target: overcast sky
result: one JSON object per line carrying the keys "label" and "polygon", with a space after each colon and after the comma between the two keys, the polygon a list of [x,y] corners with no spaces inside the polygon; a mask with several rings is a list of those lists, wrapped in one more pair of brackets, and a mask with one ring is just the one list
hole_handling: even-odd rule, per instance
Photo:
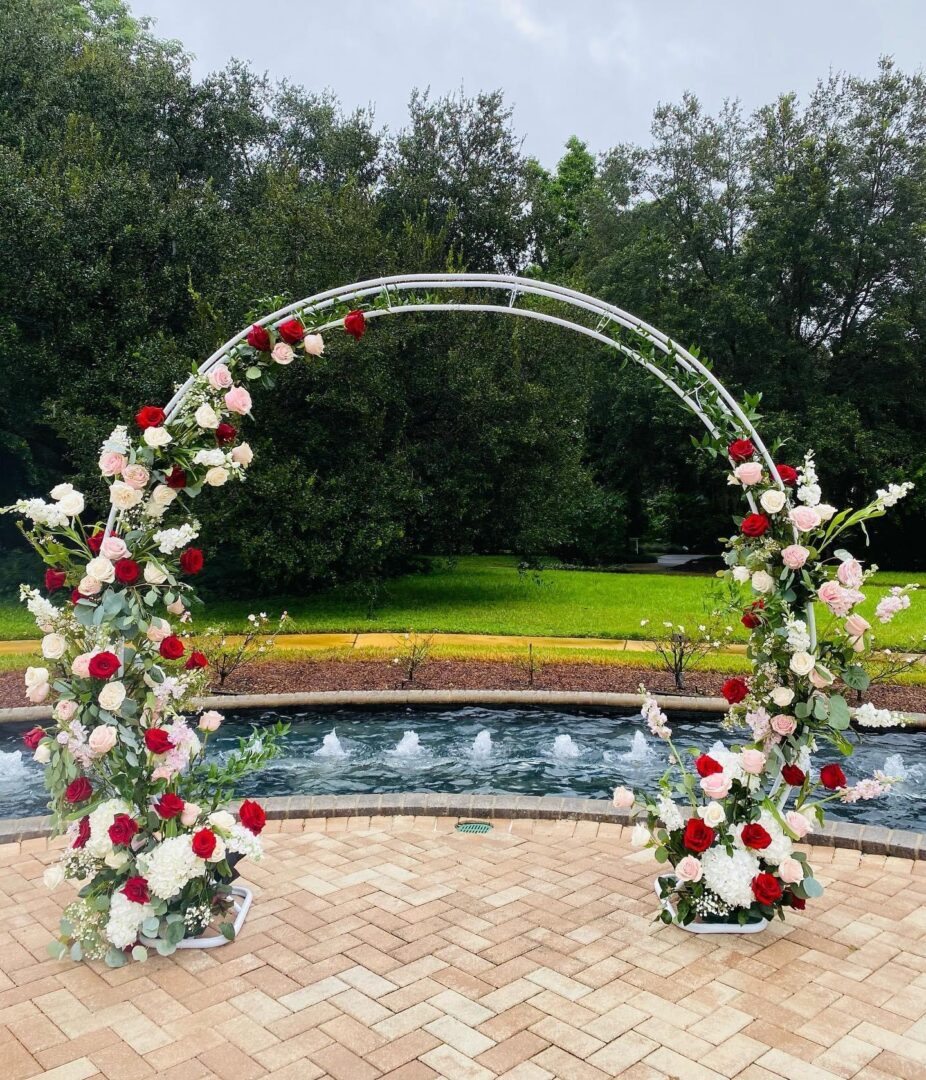
{"label": "overcast sky", "polygon": [[921,66],[926,44],[926,0],[362,0],[348,5],[341,0],[130,0],[133,12],[156,18],[158,35],[179,39],[194,56],[197,76],[223,66],[232,56],[314,90],[332,89],[346,107],[373,105],[378,123],[394,130],[403,125],[410,90],[430,86],[435,93],[503,88],[528,152],[552,166],[568,136],[578,134],[596,153],[622,141],[646,142],[653,107],[692,89],[712,111],[727,97],[739,98],[750,110],[789,89],[804,95],[831,69],[871,75],[880,53],[892,54],[907,71]]}

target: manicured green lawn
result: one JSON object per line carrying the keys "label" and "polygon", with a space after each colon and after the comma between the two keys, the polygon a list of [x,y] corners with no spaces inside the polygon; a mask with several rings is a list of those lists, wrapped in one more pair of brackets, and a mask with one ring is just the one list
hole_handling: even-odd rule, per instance
{"label": "manicured green lawn", "polygon": [[[396,631],[409,630],[476,633],[627,638],[647,638],[647,628],[639,626],[643,617],[656,625],[667,620],[693,627],[704,620],[709,607],[712,577],[671,574],[621,574],[575,571],[547,571],[538,576],[518,573],[513,557],[462,557],[451,568],[440,562],[432,573],[407,576],[393,581],[371,620],[362,602],[337,590],[309,598],[214,602],[196,614],[196,626],[222,622],[231,630],[241,629],[248,613],[262,608],[273,617],[286,607],[293,621],[293,631]],[[874,625],[879,643],[892,646],[922,646],[926,628],[926,592],[889,626]],[[34,624],[25,609],[12,602],[0,605],[0,639],[36,637]],[[872,621],[874,607],[889,585],[916,581],[926,587],[926,574],[879,574],[878,586],[866,586],[867,600],[861,611]],[[746,634],[737,626],[741,640]]]}

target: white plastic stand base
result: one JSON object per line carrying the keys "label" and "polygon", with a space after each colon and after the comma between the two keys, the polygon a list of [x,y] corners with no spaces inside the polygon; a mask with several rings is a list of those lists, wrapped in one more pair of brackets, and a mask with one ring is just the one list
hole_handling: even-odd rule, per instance
{"label": "white plastic stand base", "polygon": [[702,934],[752,934],[760,932],[768,926],[768,920],[764,918],[759,921],[745,924],[695,921],[684,925],[677,922],[677,915],[674,905],[669,897],[662,898],[660,880],[657,876],[654,882],[654,890],[663,909],[669,913],[675,926],[689,933]]}
{"label": "white plastic stand base", "polygon": [[[253,898],[251,891],[243,886],[231,886],[229,892],[235,899],[233,905],[236,915],[233,923],[236,940],[250,908]],[[184,938],[177,945],[177,949],[210,949],[229,944],[229,940],[219,933],[213,936],[190,938]],[[139,940],[142,945],[152,948],[157,946],[157,940],[141,936]]]}

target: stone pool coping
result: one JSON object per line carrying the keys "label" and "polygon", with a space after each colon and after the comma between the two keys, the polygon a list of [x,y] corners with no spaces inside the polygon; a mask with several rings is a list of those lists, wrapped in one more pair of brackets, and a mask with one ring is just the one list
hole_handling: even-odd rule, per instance
{"label": "stone pool coping", "polygon": [[[631,823],[629,813],[615,808],[609,801],[555,796],[463,795],[412,792],[406,793],[330,796],[285,796],[262,799],[269,820],[345,817],[423,816],[468,819],[530,819],[592,821],[627,826]],[[926,833],[845,822],[830,821],[803,839],[803,843],[816,846],[854,849],[864,853],[891,856],[912,860],[926,859]],[[15,819],[0,819],[0,845],[51,837],[50,819],[46,816]]]}

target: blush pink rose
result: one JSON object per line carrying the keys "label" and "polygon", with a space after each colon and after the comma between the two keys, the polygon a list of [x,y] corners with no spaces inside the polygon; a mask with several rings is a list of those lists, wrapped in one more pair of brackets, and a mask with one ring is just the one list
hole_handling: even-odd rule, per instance
{"label": "blush pink rose", "polygon": [[742,751],[740,758],[740,764],[743,771],[750,775],[760,775],[764,770],[766,763],[766,755],[757,749],[747,749]]}
{"label": "blush pink rose", "polygon": [[289,364],[293,361],[295,354],[292,346],[285,342],[279,341],[273,348],[271,352],[272,359],[277,363],[284,366]]}
{"label": "blush pink rose", "polygon": [[251,395],[244,387],[236,386],[229,390],[224,397],[225,404],[229,411],[241,415],[245,415],[249,413],[252,407],[252,402]]}
{"label": "blush pink rose", "polygon": [[840,583],[851,589],[858,589],[862,584],[864,577],[862,565],[858,560],[853,558],[841,562],[837,570],[837,577]]}
{"label": "blush pink rose", "polygon": [[789,828],[799,839],[805,837],[808,833],[812,831],[812,825],[805,815],[797,811],[788,811],[784,817]]}
{"label": "blush pink rose", "polygon": [[721,772],[712,774],[701,779],[700,784],[702,791],[711,799],[722,799],[729,793],[731,785],[731,780]]}
{"label": "blush pink rose", "polygon": [[202,811],[199,805],[192,803],[185,803],[181,815],[181,821],[184,826],[188,828],[192,827],[197,821]]}
{"label": "blush pink rose", "polygon": [[303,344],[306,354],[310,355],[319,356],[323,354],[324,350],[324,344],[322,336],[317,334],[307,334],[303,340]]}
{"label": "blush pink rose", "polygon": [[824,689],[832,684],[835,680],[835,676],[827,669],[821,666],[816,666],[809,674],[809,679],[813,686],[818,689]]}
{"label": "blush pink rose", "polygon": [[210,370],[207,376],[208,381],[213,389],[219,390],[226,389],[230,389],[233,385],[233,377],[230,371],[226,365],[220,364]]}
{"label": "blush pink rose", "polygon": [[120,474],[127,465],[127,458],[122,454],[117,452],[109,451],[103,453],[99,460],[99,467],[103,476],[114,476]]}
{"label": "blush pink rose", "polygon": [[65,724],[70,722],[74,717],[78,711],[78,707],[75,701],[68,699],[64,699],[57,702],[54,709],[54,714],[56,719]]}
{"label": "blush pink rose", "polygon": [[819,513],[811,507],[801,506],[797,506],[790,511],[788,516],[790,521],[798,530],[803,532],[810,531],[819,527],[821,523],[821,519]]}
{"label": "blush pink rose", "polygon": [[210,710],[203,713],[200,718],[198,724],[199,729],[206,732],[214,732],[218,730],[224,719],[224,715],[215,710]]}
{"label": "blush pink rose", "polygon": [[804,876],[804,870],[802,864],[796,859],[789,856],[780,861],[778,868],[778,873],[784,883],[791,884],[795,884],[801,882]]}
{"label": "blush pink rose", "polygon": [[73,674],[81,678],[89,678],[89,663],[94,653],[85,653],[77,656],[72,662],[71,669]]}
{"label": "blush pink rose", "polygon": [[784,564],[790,569],[797,570],[804,566],[809,555],[809,550],[801,545],[793,544],[784,548],[781,553]]}
{"label": "blush pink rose", "polygon": [[778,714],[771,719],[771,728],[778,734],[786,737],[792,735],[796,729],[796,720],[792,717],[786,714]]}
{"label": "blush pink rose", "polygon": [[122,472],[122,478],[125,483],[136,490],[142,490],[147,485],[149,478],[149,472],[145,467],[139,464],[126,465]]}
{"label": "blush pink rose", "polygon": [[827,581],[819,588],[817,594],[820,601],[827,605],[834,614],[839,617],[846,616],[857,603],[864,599],[863,595],[856,590],[844,588],[837,581]]}
{"label": "blush pink rose", "polygon": [[102,582],[88,575],[82,578],[78,584],[78,591],[81,596],[87,597],[97,595],[102,589]]}
{"label": "blush pink rose", "polygon": [[870,629],[870,625],[867,620],[857,614],[852,614],[846,619],[845,628],[848,634],[852,637],[859,637]]}
{"label": "blush pink rose", "polygon": [[115,562],[128,556],[129,550],[126,544],[121,538],[114,536],[109,536],[101,543],[101,554],[110,561]]}
{"label": "blush pink rose", "polygon": [[762,465],[757,462],[746,462],[737,466],[733,471],[733,475],[745,486],[751,486],[757,483],[761,480],[763,472]]}
{"label": "blush pink rose", "polygon": [[88,744],[90,749],[93,753],[102,755],[108,752],[115,746],[117,739],[117,729],[111,725],[101,725],[93,730],[89,735]]}
{"label": "blush pink rose", "polygon": [[687,882],[696,882],[700,880],[703,872],[701,862],[694,855],[688,855],[681,859],[674,869],[676,876],[680,881]]}
{"label": "blush pink rose", "polygon": [[634,794],[630,789],[620,786],[614,789],[612,801],[614,806],[619,809],[628,809],[634,804]]}

